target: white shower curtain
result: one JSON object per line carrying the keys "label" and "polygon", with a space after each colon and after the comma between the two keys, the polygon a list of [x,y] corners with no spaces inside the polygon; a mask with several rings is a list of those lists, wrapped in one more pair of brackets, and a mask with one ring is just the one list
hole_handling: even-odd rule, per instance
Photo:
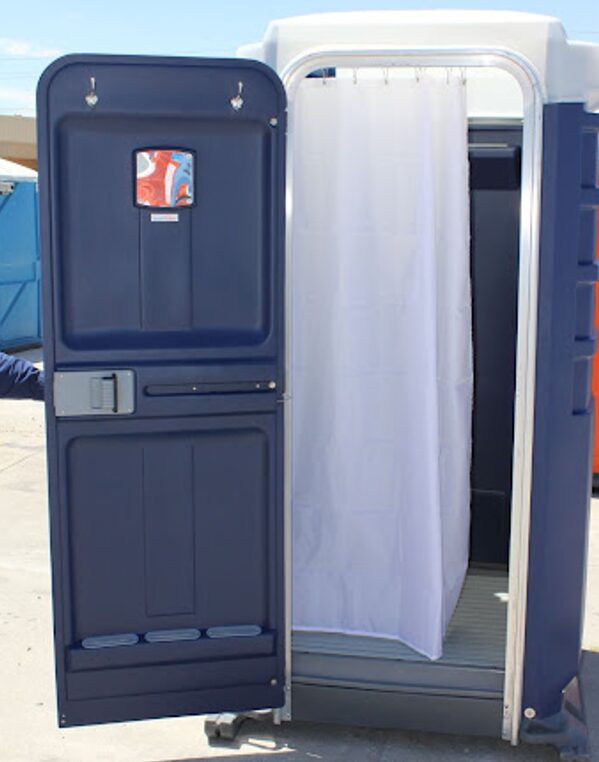
{"label": "white shower curtain", "polygon": [[469,268],[469,201],[465,89],[459,76],[450,72],[391,77],[380,71],[328,80],[308,79],[302,82],[292,117],[294,141],[292,272],[292,412],[293,628],[397,638],[433,660],[441,656],[444,632],[460,595],[468,558],[472,382],[471,311]]}

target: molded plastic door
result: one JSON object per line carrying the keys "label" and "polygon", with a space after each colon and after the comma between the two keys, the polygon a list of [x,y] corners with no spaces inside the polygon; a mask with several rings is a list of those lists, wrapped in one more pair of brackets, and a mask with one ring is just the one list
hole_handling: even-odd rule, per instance
{"label": "molded plastic door", "polygon": [[283,499],[283,220],[285,96],[276,74],[259,63],[236,60],[77,56],[58,60],[43,74],[38,91],[38,107],[49,483],[59,721],[62,726],[212,712],[278,707],[284,703]]}

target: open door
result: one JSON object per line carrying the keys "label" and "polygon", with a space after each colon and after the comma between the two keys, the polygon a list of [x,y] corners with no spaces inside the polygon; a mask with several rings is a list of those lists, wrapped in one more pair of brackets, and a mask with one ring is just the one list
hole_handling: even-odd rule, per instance
{"label": "open door", "polygon": [[284,702],[283,465],[283,291],[285,95],[280,81],[268,67],[248,61],[71,55],[49,66],[37,89],[47,390],[48,457],[59,721],[61,726],[282,706]]}

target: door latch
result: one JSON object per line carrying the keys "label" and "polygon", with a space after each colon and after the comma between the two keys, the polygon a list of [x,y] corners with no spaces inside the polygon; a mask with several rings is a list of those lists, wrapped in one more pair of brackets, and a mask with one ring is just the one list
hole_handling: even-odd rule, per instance
{"label": "door latch", "polygon": [[135,373],[130,370],[98,370],[89,371],[57,372],[54,377],[54,404],[57,417],[108,415],[121,415],[133,413],[135,408]]}
{"label": "door latch", "polygon": [[116,373],[112,372],[109,376],[101,377],[95,377],[90,380],[90,403],[93,410],[105,412],[110,411],[114,413],[118,413],[118,382]]}

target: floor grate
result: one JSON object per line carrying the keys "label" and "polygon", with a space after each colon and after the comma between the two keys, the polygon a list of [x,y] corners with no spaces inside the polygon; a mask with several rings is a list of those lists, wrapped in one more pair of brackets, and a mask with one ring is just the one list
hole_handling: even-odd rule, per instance
{"label": "floor grate", "polygon": [[[444,654],[436,663],[451,665],[504,668],[506,638],[508,573],[476,569],[468,573],[456,610],[448,628],[444,644]],[[400,642],[389,639],[330,633],[294,632],[292,638],[292,649],[296,652],[382,658],[407,661],[431,662],[430,660]]]}

